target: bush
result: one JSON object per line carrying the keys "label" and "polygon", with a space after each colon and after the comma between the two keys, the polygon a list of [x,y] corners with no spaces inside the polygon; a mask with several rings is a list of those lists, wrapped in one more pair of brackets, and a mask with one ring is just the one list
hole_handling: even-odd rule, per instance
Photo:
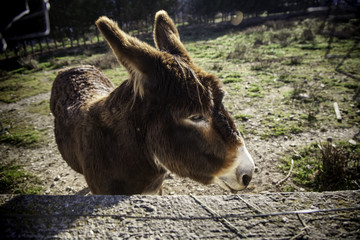
{"label": "bush", "polygon": [[71,65],[71,61],[68,59],[59,59],[55,57],[53,57],[49,59],[49,62],[53,68],[57,69],[58,68],[62,68],[62,67]]}
{"label": "bush", "polygon": [[315,37],[311,29],[305,29],[302,33],[300,37],[300,43],[312,42],[314,41]]}
{"label": "bush", "polygon": [[292,34],[291,33],[286,31],[287,30],[281,30],[283,31],[276,32],[270,35],[270,40],[273,44],[274,43],[280,44],[281,47],[285,47],[289,45],[293,40],[292,38]]}
{"label": "bush", "polygon": [[227,59],[242,59],[244,58],[247,51],[247,47],[245,46],[246,45],[236,44],[233,52],[230,52],[227,57]]}
{"label": "bush", "polygon": [[[291,157],[294,161],[294,170],[292,175],[294,182],[311,190],[318,191],[354,190],[360,188],[360,145],[353,145],[348,142],[338,142],[335,144],[329,141],[325,143],[314,143],[307,147],[299,150],[299,153]],[[291,159],[286,159],[286,165],[282,167],[284,171],[289,171]]]}
{"label": "bush", "polygon": [[39,64],[37,60],[30,55],[28,55],[28,56],[20,58],[18,61],[18,62],[20,65],[28,70],[33,70],[33,69],[37,70],[39,66]]}
{"label": "bush", "polygon": [[344,142],[340,142],[336,145],[330,142],[320,145],[320,152],[321,168],[318,173],[315,179],[315,182],[319,189],[324,191],[329,190],[359,189],[360,171],[360,147],[357,145],[353,145]]}
{"label": "bush", "polygon": [[106,69],[111,69],[116,67],[119,66],[119,65],[116,58],[112,52],[111,50],[104,55],[98,56],[90,59],[85,62],[85,64],[89,64],[94,66],[103,70]]}

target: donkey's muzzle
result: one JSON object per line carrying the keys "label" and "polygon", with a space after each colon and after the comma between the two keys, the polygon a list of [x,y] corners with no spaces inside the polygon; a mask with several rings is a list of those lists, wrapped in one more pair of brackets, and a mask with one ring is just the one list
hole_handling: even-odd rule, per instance
{"label": "donkey's muzzle", "polygon": [[216,178],[216,182],[223,188],[232,192],[242,190],[246,188],[250,184],[255,168],[255,166],[252,158],[245,146],[241,146],[238,150],[235,162],[233,167],[228,171],[222,175]]}

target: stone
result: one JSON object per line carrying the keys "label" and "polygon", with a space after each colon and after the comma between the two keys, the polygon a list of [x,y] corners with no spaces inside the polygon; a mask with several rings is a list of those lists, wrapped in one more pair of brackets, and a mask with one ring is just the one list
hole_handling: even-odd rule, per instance
{"label": "stone", "polygon": [[351,139],[350,138],[349,143],[353,145],[357,145],[357,142],[355,140]]}

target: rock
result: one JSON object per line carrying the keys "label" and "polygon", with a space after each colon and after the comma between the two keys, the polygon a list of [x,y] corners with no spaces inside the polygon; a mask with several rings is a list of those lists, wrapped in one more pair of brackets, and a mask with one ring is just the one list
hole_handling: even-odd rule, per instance
{"label": "rock", "polygon": [[154,212],[156,210],[155,207],[144,205],[139,206],[142,208],[147,212]]}
{"label": "rock", "polygon": [[310,97],[308,94],[304,93],[300,93],[299,96],[300,99],[309,99]]}
{"label": "rock", "polygon": [[350,138],[349,143],[353,145],[357,145],[356,141],[352,139],[351,140]]}

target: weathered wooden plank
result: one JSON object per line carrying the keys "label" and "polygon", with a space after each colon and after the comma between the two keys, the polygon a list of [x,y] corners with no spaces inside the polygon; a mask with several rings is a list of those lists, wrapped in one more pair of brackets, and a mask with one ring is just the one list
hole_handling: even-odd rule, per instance
{"label": "weathered wooden plank", "polygon": [[338,102],[334,102],[334,109],[336,114],[337,120],[337,121],[341,122],[342,120],[342,119],[339,107],[337,103]]}

